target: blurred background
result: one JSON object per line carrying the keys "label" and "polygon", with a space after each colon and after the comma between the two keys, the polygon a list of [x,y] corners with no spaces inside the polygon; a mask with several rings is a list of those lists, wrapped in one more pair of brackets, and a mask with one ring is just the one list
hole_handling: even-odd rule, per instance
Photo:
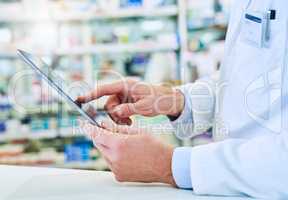
{"label": "blurred background", "polygon": [[[218,70],[224,51],[224,40],[229,16],[230,0],[0,0],[0,164],[4,164],[86,169],[107,170],[106,164],[92,144],[77,127],[80,116],[63,101],[46,89],[47,85],[39,77],[28,71],[29,67],[19,59],[16,53],[17,48],[25,50],[42,57],[65,82],[75,91],[80,89],[87,91],[97,84],[106,83],[119,79],[119,75],[130,77],[152,83],[165,83],[175,86],[195,81],[197,79],[212,75]],[[133,120],[144,126],[150,126],[153,133],[162,139],[176,146],[201,144],[201,140],[180,141],[172,134],[173,130],[165,116],[150,118],[136,116]],[[98,101],[95,105],[99,112],[98,118],[105,118],[103,110],[105,98]]]}

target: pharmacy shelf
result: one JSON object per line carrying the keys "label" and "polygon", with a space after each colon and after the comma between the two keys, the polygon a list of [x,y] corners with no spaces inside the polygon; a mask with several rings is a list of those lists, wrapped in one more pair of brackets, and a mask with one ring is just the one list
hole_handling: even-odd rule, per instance
{"label": "pharmacy shelf", "polygon": [[0,59],[8,59],[6,58],[11,59],[13,59],[17,57],[16,52],[15,53],[11,52],[6,51],[8,52],[0,51]]}
{"label": "pharmacy shelf", "polygon": [[67,112],[67,111],[70,112],[75,111],[75,109],[67,104],[67,102],[61,99],[62,104],[62,108],[59,104],[56,103],[46,104],[37,105],[33,106],[26,110],[25,109],[25,114],[33,115],[33,114],[50,113],[59,113],[60,109]]}
{"label": "pharmacy shelf", "polygon": [[164,6],[166,7],[152,8],[130,8],[120,9],[113,11],[102,11],[83,13],[75,13],[63,12],[56,14],[52,14],[51,18],[59,22],[76,21],[83,21],[100,19],[119,18],[141,17],[162,17],[177,16],[178,12],[178,7],[176,6]]}
{"label": "pharmacy shelf", "polygon": [[[26,51],[33,52],[35,55],[42,56],[56,55],[60,56],[83,55],[97,54],[118,53],[143,53],[164,52],[175,51],[179,49],[179,45],[175,44],[160,44],[156,42],[141,42],[143,43],[129,44],[100,44],[88,46],[84,46],[76,47],[68,49],[61,49],[61,48],[54,51],[44,51],[40,52],[35,50],[28,50]],[[15,48],[15,52],[4,52],[0,50],[0,59],[1,57],[8,58],[17,58],[16,50]]]}
{"label": "pharmacy shelf", "polygon": [[77,128],[63,128],[58,131],[56,130],[48,130],[35,132],[31,133],[30,131],[26,133],[27,132],[17,134],[13,133],[4,133],[0,134],[0,142],[6,142],[15,140],[32,139],[52,139],[58,137],[74,137],[85,136],[79,131],[77,131]]}
{"label": "pharmacy shelf", "polygon": [[[203,18],[197,18],[193,19],[194,23],[192,27],[188,20],[188,29],[189,31],[193,31],[199,29],[207,29],[215,27],[220,27],[227,28],[228,24],[229,21],[228,16],[222,15],[216,15],[218,16],[211,17],[211,18],[207,23],[207,19]],[[195,23],[196,22],[198,23]]]}
{"label": "pharmacy shelf", "polygon": [[176,43],[175,45],[171,44],[161,44],[154,42],[142,42],[144,43],[134,44],[101,44],[95,45],[88,47],[82,47],[67,49],[61,49],[55,52],[56,55],[76,55],[93,54],[114,53],[137,53],[142,52],[140,53],[149,52],[158,52],[173,51],[178,50],[178,46]]}
{"label": "pharmacy shelf", "polygon": [[127,8],[119,9],[112,11],[101,11],[101,10],[93,12],[92,11],[84,12],[73,12],[65,11],[57,12],[53,11],[43,16],[36,17],[30,14],[22,14],[22,16],[15,14],[16,15],[6,13],[4,12],[0,12],[0,22],[8,22],[13,23],[26,22],[49,21],[63,22],[78,21],[86,21],[100,19],[119,18],[142,17],[161,17],[178,16],[178,8],[175,4],[170,6],[165,6],[157,8]]}

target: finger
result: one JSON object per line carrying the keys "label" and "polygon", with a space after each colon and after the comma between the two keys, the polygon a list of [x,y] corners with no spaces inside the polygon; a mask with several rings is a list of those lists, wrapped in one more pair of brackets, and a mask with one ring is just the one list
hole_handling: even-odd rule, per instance
{"label": "finger", "polygon": [[92,118],[95,118],[97,115],[97,111],[92,105],[86,104],[85,104],[82,109],[83,110]]}
{"label": "finger", "polygon": [[142,114],[140,115],[146,114],[146,110],[149,105],[147,100],[143,99],[144,100],[140,100],[135,103],[127,103],[116,106],[113,111],[113,115],[114,115],[120,118],[128,118],[133,115],[138,114]]}
{"label": "finger", "polygon": [[116,116],[118,118],[128,118],[133,115],[138,113],[141,114],[138,112],[142,112],[140,111],[139,111],[134,107],[136,107],[135,104],[137,103],[125,103],[127,104],[122,104],[114,108],[113,113],[112,111],[112,115]]}
{"label": "finger", "polygon": [[115,115],[108,113],[107,113],[111,120],[114,122],[118,124],[122,124],[123,123],[121,118],[120,118]]}
{"label": "finger", "polygon": [[80,103],[86,103],[99,98],[106,95],[112,95],[117,94],[123,92],[124,89],[128,87],[128,84],[124,81],[120,81],[109,84],[106,84],[98,86],[95,90],[83,96],[79,96],[76,101]]}
{"label": "finger", "polygon": [[117,116],[112,114],[108,114],[113,121],[117,124],[122,125],[130,125],[132,124],[132,120],[129,118],[120,118]]}
{"label": "finger", "polygon": [[112,95],[114,96],[110,96],[105,105],[105,110],[107,110],[108,114],[113,121],[118,124],[125,125],[130,125],[132,124],[132,120],[128,118],[124,118],[118,117],[119,116],[113,114],[113,112],[114,108],[120,105],[121,103],[121,101],[117,95]]}
{"label": "finger", "polygon": [[128,125],[128,126],[132,125],[132,120],[130,118],[126,118],[122,119],[120,117],[117,124],[122,125]]}
{"label": "finger", "polygon": [[154,87],[153,86],[153,85],[143,82],[138,82],[134,84],[131,88],[133,95],[140,96],[144,97],[150,95],[155,95],[156,92]]}
{"label": "finger", "polygon": [[110,96],[107,101],[104,107],[110,117],[114,122],[119,123],[123,123],[123,121],[120,117],[119,119],[116,115],[113,115],[113,110],[116,106],[120,105],[121,102],[117,95],[112,95],[114,96]]}
{"label": "finger", "polygon": [[125,126],[125,127],[124,129],[124,125],[122,126],[116,124],[110,121],[106,120],[102,122],[101,125],[103,128],[109,131],[116,133],[128,133],[128,129],[126,127],[127,127],[129,126]]}
{"label": "finger", "polygon": [[123,134],[138,134],[136,133],[141,132],[139,128],[138,130],[137,128],[126,125],[116,125],[116,124],[111,122],[107,120],[101,123],[101,126],[105,129],[112,132],[115,132]]}
{"label": "finger", "polygon": [[121,102],[118,96],[117,95],[113,95],[109,97],[104,107],[107,112],[108,110],[108,112],[113,110],[113,108],[114,108],[120,104],[121,104]]}

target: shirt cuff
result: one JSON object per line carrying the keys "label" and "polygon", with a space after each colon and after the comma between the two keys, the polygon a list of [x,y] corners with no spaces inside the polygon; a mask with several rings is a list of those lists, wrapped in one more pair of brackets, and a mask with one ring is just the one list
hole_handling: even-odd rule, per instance
{"label": "shirt cuff", "polygon": [[170,120],[171,125],[173,126],[175,131],[175,135],[180,139],[188,139],[193,137],[193,132],[194,126],[193,121],[191,101],[189,95],[186,94],[189,94],[187,90],[187,86],[182,86],[177,88],[180,92],[182,92],[185,98],[185,102],[183,111],[177,119],[173,119],[169,118]]}
{"label": "shirt cuff", "polygon": [[178,187],[184,189],[192,189],[191,172],[190,168],[191,154],[191,147],[179,147],[181,148],[176,148],[174,151],[172,159],[172,171],[173,177]]}
{"label": "shirt cuff", "polygon": [[172,125],[175,125],[179,123],[180,122],[190,120],[188,121],[192,121],[192,112],[191,108],[192,108],[191,104],[190,99],[187,95],[185,89],[186,87],[184,86],[182,86],[175,89],[179,90],[184,96],[184,106],[183,110],[180,115],[176,118],[169,117],[170,120]]}

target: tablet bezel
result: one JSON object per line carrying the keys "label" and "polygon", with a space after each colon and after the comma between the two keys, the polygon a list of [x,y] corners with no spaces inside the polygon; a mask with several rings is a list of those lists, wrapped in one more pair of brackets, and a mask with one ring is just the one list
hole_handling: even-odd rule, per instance
{"label": "tablet bezel", "polygon": [[41,70],[29,57],[35,57],[48,66],[42,59],[31,54],[22,50],[18,49],[17,52],[20,58],[28,65],[39,75],[47,82],[49,86],[50,86],[62,97],[75,109],[87,120],[92,124],[97,126],[100,127],[99,123],[98,123],[81,108],[69,95],[65,93],[61,87],[57,85],[54,81]]}

